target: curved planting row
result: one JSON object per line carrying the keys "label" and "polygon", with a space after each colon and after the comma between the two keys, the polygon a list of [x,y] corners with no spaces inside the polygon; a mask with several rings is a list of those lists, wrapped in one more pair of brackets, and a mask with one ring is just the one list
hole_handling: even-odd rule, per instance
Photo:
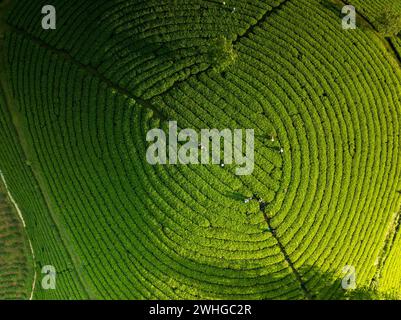
{"label": "curved planting row", "polygon": [[[399,285],[401,281],[401,277],[398,271],[401,267],[400,256],[401,236],[399,230],[400,232],[400,222],[399,217],[395,224],[392,227],[393,235],[389,239],[389,244],[393,249],[386,253],[389,254],[385,256],[384,265],[381,271],[380,285],[380,289],[384,292],[388,292],[394,296],[399,298]],[[398,212],[399,216],[401,212]]]}
{"label": "curved planting row", "polygon": [[[228,195],[240,190],[241,184],[231,176],[232,186],[217,181],[216,174],[225,179],[225,172],[216,168],[211,173],[207,167],[151,167],[145,160],[146,149],[145,140],[146,132],[155,125],[150,112],[128,98],[117,94],[69,63],[48,54],[43,50],[18,37],[12,41],[21,42],[32,54],[24,69],[25,76],[32,85],[24,95],[27,99],[21,104],[30,132],[30,143],[35,149],[36,161],[47,186],[46,194],[50,196],[71,233],[79,255],[90,266],[84,270],[86,279],[99,296],[107,298],[183,297],[238,297],[271,298],[277,296],[277,288],[288,282],[288,289],[280,294],[295,297],[299,289],[283,258],[271,235],[265,232],[266,227],[256,205],[245,206]],[[15,83],[16,92],[25,93],[24,82]],[[16,68],[11,71],[18,74],[19,64],[11,64]],[[22,52],[15,50],[16,62]],[[244,225],[237,224],[240,218]]]}
{"label": "curved planting row", "polygon": [[[399,207],[399,196],[396,191],[399,184],[399,99],[396,94],[400,84],[399,74],[386,60],[386,55],[361,31],[347,39],[342,31],[337,29],[337,19],[319,4],[298,3],[287,4],[248,39],[241,40],[237,46],[240,56],[239,61],[222,75],[201,76],[180,86],[163,98],[155,97],[155,105],[162,104],[162,110],[168,113],[168,118],[177,118],[190,127],[198,127],[198,118],[207,121],[205,127],[213,127],[234,109],[238,127],[248,127],[243,118],[251,118],[256,129],[260,123],[273,123],[278,127],[273,129],[267,125],[261,133],[268,136],[274,130],[291,157],[282,170],[284,174],[278,194],[268,207],[273,218],[271,222],[295,265],[300,270],[310,291],[321,293],[323,298],[337,295],[331,284],[321,280],[328,272],[340,277],[344,265],[356,266],[360,284],[369,285],[376,269],[375,263],[387,235],[387,229]],[[247,186],[255,192],[263,195],[270,177],[265,177],[264,181],[248,181]],[[242,111],[242,102],[251,99],[253,103],[247,103],[248,110]],[[269,162],[260,159],[258,165],[269,167]],[[229,99],[235,90],[234,85],[238,91],[236,99]],[[288,119],[284,126],[278,120]],[[261,97],[255,101],[255,92]],[[339,281],[334,284],[339,289]],[[217,97],[213,102],[214,91]],[[306,27],[300,30],[300,24]],[[196,112],[196,119],[191,115]],[[216,111],[216,100],[219,106]]]}
{"label": "curved planting row", "polygon": [[[63,283],[54,296],[67,298],[82,283],[82,294],[100,298],[240,298],[263,299],[280,298],[341,297],[339,281],[344,265],[356,266],[359,285],[369,285],[379,268],[383,284],[390,280],[392,289],[399,293],[393,254],[399,247],[399,241],[394,241],[384,267],[376,265],[400,204],[400,145],[399,134],[401,74],[387,60],[386,52],[363,30],[347,33],[341,29],[338,16],[318,1],[178,1],[174,4],[161,4],[156,1],[88,1],[79,6],[69,1],[54,0],[59,15],[57,31],[41,31],[38,17],[30,14],[40,9],[41,2],[19,1],[8,20],[15,30],[7,36],[7,55],[13,104],[36,177],[60,237],[73,261],[68,270],[77,270],[75,281]],[[235,176],[235,166],[150,166],[146,160],[146,133],[154,127],[167,128],[167,120],[176,120],[180,128],[255,129],[255,169],[251,176]],[[210,57],[215,41],[220,36],[232,41],[235,58],[225,70],[216,69]],[[49,244],[43,251],[43,263],[51,265],[57,256]],[[263,209],[257,201],[242,201],[255,194],[263,201]],[[42,239],[37,238],[34,243],[40,247]]]}
{"label": "curved planting row", "polygon": [[399,37],[395,37],[390,40],[392,44],[394,49],[395,49],[398,59],[401,61],[401,35],[397,36]]}
{"label": "curved planting row", "polygon": [[79,61],[94,67],[117,84],[130,89],[133,94],[148,97],[154,96],[170,87],[174,82],[186,79],[192,74],[202,72],[210,66],[210,38],[225,37],[232,40],[237,34],[245,33],[246,29],[283,0],[256,1],[205,1],[201,0],[191,1],[178,0],[173,3],[161,3],[157,0],[147,1],[88,1],[80,5],[63,0],[57,0],[52,3],[60,13],[58,23],[62,27],[50,33],[41,29],[40,16],[31,15],[32,12],[40,12],[44,2],[24,1],[18,1],[9,19],[9,23],[34,35],[54,47],[68,51]]}
{"label": "curved planting row", "polygon": [[[28,236],[34,246],[36,271],[37,276],[33,298],[44,299],[58,299],[67,298],[71,299],[84,298],[87,296],[80,285],[80,282],[72,265],[71,260],[62,242],[58,231],[51,216],[51,213],[40,190],[32,170],[32,163],[30,157],[26,155],[21,146],[19,138],[14,126],[6,100],[2,99],[0,105],[0,148],[2,151],[0,154],[0,167],[8,185],[10,191],[19,208],[23,214],[27,224],[27,230]],[[57,278],[58,290],[52,290],[48,291],[42,290],[41,284],[42,278],[41,270],[44,265],[53,265],[58,272]],[[29,283],[29,290],[24,297],[30,298],[32,285],[32,275],[30,274],[27,280]],[[31,252],[29,248],[27,254],[31,257]]]}

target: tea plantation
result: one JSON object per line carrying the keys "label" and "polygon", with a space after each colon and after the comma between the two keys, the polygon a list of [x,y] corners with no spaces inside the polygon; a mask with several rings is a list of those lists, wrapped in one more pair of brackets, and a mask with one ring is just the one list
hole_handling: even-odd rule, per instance
{"label": "tea plantation", "polygon": [[[23,249],[30,240],[34,254],[28,249],[11,270],[19,270],[20,281],[5,289],[3,275],[8,274],[0,241],[0,293],[15,287],[15,298],[29,298],[34,280],[33,299],[330,299],[388,297],[401,298],[401,137],[401,36],[385,37],[377,30],[373,18],[386,1],[347,1],[357,8],[357,30],[343,30],[341,10],[346,2],[323,0],[122,0],[50,1],[57,10],[57,29],[42,29],[42,8],[48,1],[11,0],[0,2],[0,168],[26,223],[26,228],[15,241]],[[146,159],[146,133],[153,128],[166,128],[169,121],[177,121],[180,128],[255,129],[255,168],[251,176],[235,175],[235,165],[150,165]],[[57,271],[56,289],[45,290],[42,285],[42,267],[52,265]],[[355,267],[357,290],[348,291],[341,287],[345,266]],[[2,220],[0,206],[0,239],[10,234]]]}

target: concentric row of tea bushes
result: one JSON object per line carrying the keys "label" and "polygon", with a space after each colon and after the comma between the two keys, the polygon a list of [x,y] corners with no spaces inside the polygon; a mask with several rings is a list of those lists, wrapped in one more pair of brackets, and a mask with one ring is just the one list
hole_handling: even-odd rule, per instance
{"label": "concentric row of tea bushes", "polygon": [[[248,128],[250,123],[263,136],[268,136],[275,132],[284,148],[283,165],[280,169],[283,175],[268,208],[273,218],[271,222],[296,267],[303,270],[303,278],[312,292],[319,292],[324,298],[337,295],[330,283],[322,283],[318,275],[309,272],[305,266],[317,266],[340,277],[344,265],[354,265],[357,269],[360,284],[369,284],[375,272],[375,262],[386,237],[386,232],[394,213],[400,207],[400,198],[396,191],[400,184],[399,130],[400,102],[397,94],[400,88],[400,74],[388,63],[385,52],[361,31],[346,36],[338,26],[338,18],[317,2],[288,2],[247,39],[242,39],[235,47],[239,53],[238,62],[222,75],[211,74],[194,77],[166,95],[154,98],[154,105],[160,105],[169,118],[178,119],[187,127],[213,127],[217,125]],[[257,158],[255,174],[249,179],[242,179],[244,184],[254,192],[271,199],[268,189],[270,176],[260,180],[256,177],[265,175],[260,168],[269,167],[269,160]],[[266,142],[262,149],[269,150],[270,144]],[[255,152],[262,152],[259,144]]]}
{"label": "concentric row of tea bushes", "polygon": [[[196,166],[192,167],[154,167],[147,164],[145,138],[147,131],[156,125],[151,111],[142,107],[71,63],[66,62],[17,35],[9,39],[10,43],[20,43],[21,47],[13,49],[14,55],[11,64],[13,74],[24,73],[26,81],[14,82],[14,89],[22,99],[19,104],[30,133],[28,141],[34,148],[35,159],[48,189],[46,193],[51,199],[77,247],[76,253],[88,264],[82,271],[98,297],[105,298],[196,298],[275,298],[280,297],[291,298],[300,297],[300,287],[270,233],[256,202],[245,206],[231,195],[241,190],[241,183],[219,166],[211,167]],[[22,56],[28,59],[20,72]]]}
{"label": "concentric row of tea bushes", "polygon": [[390,40],[396,52],[397,56],[400,60],[401,62],[401,35],[397,37],[395,37]]}
{"label": "concentric row of tea bushes", "polygon": [[[396,271],[401,269],[400,255],[401,237],[399,219],[398,224],[394,225],[393,230],[395,238],[390,240],[392,241],[388,244],[394,248],[394,250],[391,250],[386,258],[384,267],[382,270],[381,277],[378,284],[381,291],[385,292],[389,292],[399,299],[401,299],[399,287],[401,280],[401,275]],[[398,214],[401,215],[400,211]]]}
{"label": "concentric row of tea bushes", "polygon": [[[321,86],[313,86],[310,95],[318,95],[321,102],[314,104],[320,116],[326,110],[333,128],[330,136],[334,137],[334,153],[327,156],[336,159],[334,164],[328,166],[327,172],[335,167],[334,179],[314,185],[324,190],[323,198],[317,198],[314,211],[306,202],[301,210],[306,217],[299,234],[306,234],[298,240],[286,230],[293,230],[294,226],[284,230],[283,235],[299,244],[294,259],[299,266],[304,265],[308,258],[306,254],[302,255],[303,247],[314,253],[306,264],[310,265],[315,258],[319,266],[329,266],[335,270],[340,270],[346,264],[352,264],[361,268],[358,272],[358,279],[362,284],[366,275],[373,268],[374,260],[367,251],[371,250],[374,257],[381,245],[394,212],[400,208],[399,196],[396,192],[399,182],[399,110],[399,73],[388,63],[385,52],[374,45],[372,40],[362,32],[355,33],[354,38],[336,27],[336,19],[325,10],[320,10],[320,4],[310,4],[306,11],[306,2],[288,3],[292,9],[285,17],[285,10],[281,11],[282,19],[271,19],[271,26],[279,31],[277,43],[283,47],[288,47],[291,40],[297,43],[296,50],[302,50],[301,44],[306,47],[301,53],[303,66],[297,74],[310,74],[319,79]],[[290,32],[295,28],[289,16],[298,22],[303,21],[307,32]],[[318,133],[318,150],[322,150],[323,144],[327,144]],[[316,234],[326,234],[318,243],[316,239]],[[300,114],[312,113],[313,109],[308,108]],[[320,176],[327,170],[323,167],[318,170]],[[328,199],[331,191],[333,200]],[[268,28],[270,36],[274,31]],[[298,223],[303,219],[298,215]],[[338,91],[335,84],[341,86]],[[324,47],[319,44],[324,40]],[[325,162],[319,159],[319,164]],[[287,61],[291,61],[290,54]],[[312,13],[319,11],[318,15]]]}
{"label": "concentric row of tea bushes", "polygon": [[[359,284],[367,285],[378,271],[375,261],[379,258],[395,213],[400,208],[400,148],[399,131],[401,74],[388,61],[387,53],[363,30],[347,33],[341,29],[338,16],[317,0],[286,1],[276,10],[278,3],[259,1],[234,2],[178,1],[175,6],[154,1],[126,1],[73,3],[59,0],[54,2],[60,14],[58,31],[41,31],[32,14],[39,6],[23,0],[15,8],[9,20],[16,30],[7,39],[10,82],[24,135],[43,194],[52,207],[64,240],[69,239],[73,254],[83,263],[74,265],[88,290],[97,298],[303,298],[315,295],[326,298],[340,296],[339,284],[325,275],[330,274],[340,277],[344,265],[356,266]],[[167,128],[167,120],[177,120],[180,128],[256,129],[255,169],[252,175],[240,177],[234,174],[235,166],[150,166],[146,161],[146,132],[155,127]],[[237,58],[225,71],[217,73],[207,61],[211,40],[221,35],[232,41]],[[267,224],[257,202],[244,203],[243,198],[253,194],[266,201]],[[396,271],[391,258],[382,273],[382,284]],[[399,251],[399,243],[395,241],[388,254]]]}
{"label": "concentric row of tea bushes", "polygon": [[[36,289],[33,298],[42,299],[74,299],[86,297],[85,291],[83,291],[73,266],[71,260],[64,247],[55,224],[52,220],[52,216],[37,183],[32,171],[32,166],[35,166],[34,162],[25,154],[22,148],[5,100],[1,95],[0,108],[0,150],[0,167],[4,175],[11,193],[23,214],[27,224],[27,231],[35,252],[35,261],[37,277]],[[42,278],[41,270],[44,265],[52,265],[56,268],[58,289],[48,291],[42,290],[41,283]],[[33,278],[32,269],[25,281],[30,281],[29,286],[29,291],[19,298],[29,298],[31,291]],[[29,248],[27,252],[30,261],[32,253]],[[28,290],[25,286],[24,290]]]}
{"label": "concentric row of tea bushes", "polygon": [[243,34],[246,30],[266,13],[283,1],[274,0],[264,1],[205,1],[201,0],[189,1],[178,0],[174,3],[156,1],[86,1],[83,5],[63,0],[57,0],[52,3],[60,13],[58,23],[60,28],[50,33],[41,29],[39,16],[32,15],[31,12],[39,12],[46,1],[19,1],[9,18],[9,23],[41,39],[53,47],[67,51],[82,63],[96,67],[99,72],[119,85],[129,89],[133,94],[151,97],[166,90],[177,81],[182,81],[191,75],[206,70],[210,65],[211,39],[222,37],[232,40],[239,34]]}

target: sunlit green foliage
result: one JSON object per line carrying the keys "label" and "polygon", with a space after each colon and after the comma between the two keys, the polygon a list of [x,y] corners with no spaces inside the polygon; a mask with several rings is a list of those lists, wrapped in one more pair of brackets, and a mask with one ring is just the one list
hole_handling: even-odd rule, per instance
{"label": "sunlit green foliage", "polygon": [[[9,105],[0,107],[0,146],[8,151],[0,154],[0,166],[10,181],[10,188],[26,217],[29,235],[37,252],[37,265],[51,264],[61,271],[57,291],[45,292],[38,287],[37,298],[71,298],[144,299],[149,298],[304,299],[310,296],[322,299],[343,299],[345,294],[339,283],[344,265],[354,265],[361,290],[369,290],[372,279],[379,275],[379,292],[400,292],[401,263],[397,257],[401,244],[395,228],[390,228],[401,206],[401,142],[399,134],[401,119],[401,72],[389,59],[389,54],[377,34],[361,29],[350,32],[342,30],[339,15],[317,0],[277,1],[238,0],[228,1],[91,0],[80,2],[61,0],[52,1],[59,13],[57,30],[49,32],[41,29],[38,18],[30,13],[39,11],[45,1],[19,0],[7,20],[12,29],[6,34],[4,55],[8,72],[3,75],[9,94]],[[252,176],[235,176],[233,166],[151,166],[146,161],[146,132],[155,127],[165,128],[169,120],[176,120],[180,128],[247,128],[255,130],[255,170]],[[242,201],[256,193],[265,201],[274,235],[268,228],[257,201]]]}

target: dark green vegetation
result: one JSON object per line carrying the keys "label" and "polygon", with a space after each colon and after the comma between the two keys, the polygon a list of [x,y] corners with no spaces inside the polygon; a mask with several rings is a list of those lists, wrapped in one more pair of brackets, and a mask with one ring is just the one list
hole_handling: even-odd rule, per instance
{"label": "dark green vegetation", "polygon": [[378,32],[384,36],[389,36],[387,37],[395,36],[401,32],[401,2],[397,0],[371,0],[369,1],[358,0],[354,1],[346,1],[349,3],[353,3],[359,9],[361,13],[367,16],[374,26]]}
{"label": "dark green vegetation", "polygon": [[230,65],[234,63],[237,57],[235,51],[231,42],[224,37],[219,37],[211,42],[211,46],[209,52],[210,60],[210,64],[216,72],[223,72]]}
{"label": "dark green vegetation", "polygon": [[379,15],[375,22],[377,24],[379,32],[386,36],[393,36],[398,35],[398,34],[401,30],[401,9],[396,10],[389,7],[386,7],[383,12]]}
{"label": "dark green vegetation", "polygon": [[[4,98],[0,103],[0,167],[27,223],[27,232],[35,250],[36,271],[39,275],[42,265],[54,265],[57,270],[57,290],[41,290],[39,276],[34,298],[162,298],[324,299],[398,297],[401,292],[401,237],[399,231],[401,191],[401,73],[399,55],[378,32],[367,27],[349,31],[342,30],[339,15],[326,1],[311,0],[217,1],[208,0],[145,1],[123,0],[51,1],[57,9],[57,30],[41,30],[41,8],[47,1],[12,0],[6,24],[0,24],[5,37],[1,44],[1,85]],[[146,161],[146,134],[149,129],[166,126],[168,120],[177,120],[180,128],[255,128],[255,170],[252,176],[235,176],[233,166],[150,166]],[[345,293],[340,287],[344,265],[356,266],[358,288],[355,292]],[[258,194],[267,205],[262,211],[257,201],[246,203],[240,199]],[[363,1],[364,12],[376,1]]]}

